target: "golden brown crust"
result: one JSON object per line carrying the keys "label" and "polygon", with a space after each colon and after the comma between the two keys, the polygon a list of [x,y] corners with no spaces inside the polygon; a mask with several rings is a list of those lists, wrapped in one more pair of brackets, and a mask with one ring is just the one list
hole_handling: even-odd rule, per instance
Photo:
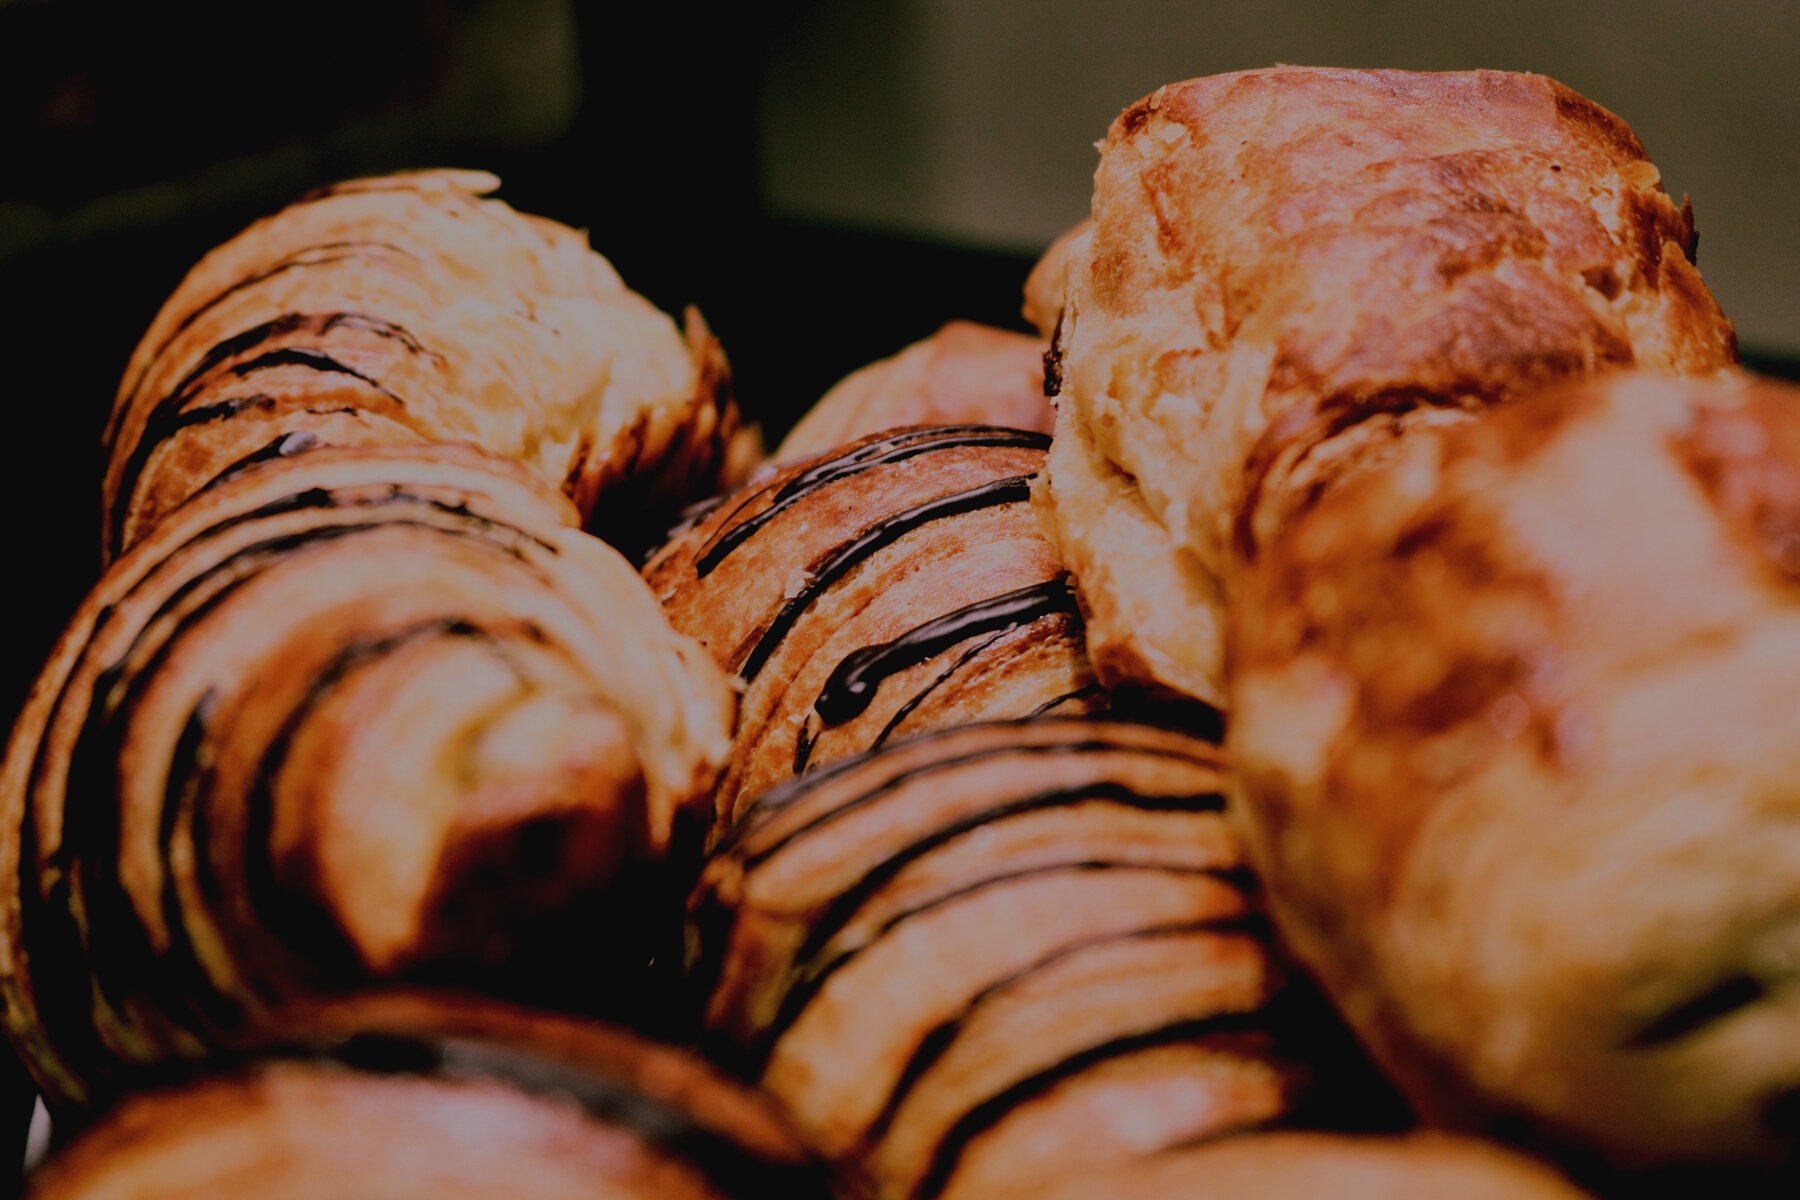
{"label": "golden brown crust", "polygon": [[1585,1195],[1547,1168],[1531,1160],[1475,1140],[1425,1134],[1396,1138],[1352,1137],[1329,1134],[1283,1132],[1252,1135],[1136,1160],[1127,1166],[1021,1192],[1016,1200],[1115,1200],[1299,1200],[1308,1196],[1341,1200],[1580,1200]]}
{"label": "golden brown crust", "polygon": [[[1281,67],[1199,79],[1161,89],[1122,113],[1102,146],[1091,235],[1077,242],[1054,359],[1060,358],[1059,445],[1044,498],[1052,532],[1068,561],[1095,559],[1096,571],[1078,572],[1100,660],[1124,662],[1153,681],[1219,702],[1218,608],[1188,608],[1228,588],[1231,562],[1327,489],[1388,457],[1412,431],[1449,425],[1559,379],[1630,366],[1667,373],[1711,373],[1735,360],[1733,333],[1691,265],[1692,221],[1660,188],[1656,171],[1621,120],[1546,77],[1498,72],[1432,74]],[[1096,594],[1123,587],[1179,598],[1180,618],[1132,626],[1142,605]],[[1091,514],[1120,505],[1130,517],[1098,523]]]}
{"label": "golden brown crust", "polygon": [[654,598],[624,558],[576,529],[573,506],[522,470],[460,447],[328,448],[257,466],[185,504],[114,564],[75,615],[20,716],[0,774],[0,985],[8,1031],[47,1094],[62,1102],[88,1101],[131,1065],[206,1053],[225,1029],[253,1026],[279,998],[427,969],[454,979],[529,967],[516,954],[525,933],[571,907],[602,901],[624,861],[661,861],[682,846],[693,854],[729,737],[733,697],[704,652],[670,630]]}
{"label": "golden brown crust", "polygon": [[777,458],[788,460],[833,449],[870,434],[904,426],[942,424],[989,424],[1049,433],[1054,417],[1043,387],[1043,342],[1025,335],[965,321],[955,321],[892,357],[859,369],[833,387],[797,424],[778,448]]}
{"label": "golden brown crust", "polygon": [[769,1195],[822,1196],[801,1151],[760,1100],[678,1052],[599,1026],[468,1000],[416,994],[371,996],[320,1011],[288,1013],[292,1039],[263,1060],[209,1080],[134,1096],[50,1160],[32,1179],[33,1200],[154,1200],[216,1195],[271,1200],[334,1200],[347,1196],[482,1198],[501,1195],[539,1200],[642,1197],[723,1200]]}
{"label": "golden brown crust", "polygon": [[746,680],[731,763],[716,795],[719,820],[725,824],[756,794],[809,768],[925,730],[1053,708],[1062,714],[1091,710],[1103,702],[1081,648],[1080,619],[1062,569],[1038,527],[1030,502],[1030,479],[1043,465],[1046,439],[1038,433],[984,426],[939,426],[876,434],[832,452],[769,469],[679,530],[645,569],[674,626],[705,646],[724,669]]}
{"label": "golden brown crust", "polygon": [[1060,319],[1064,305],[1070,261],[1081,253],[1077,244],[1093,227],[1092,219],[1084,219],[1056,239],[1035,264],[1024,285],[1022,314],[1046,339],[1051,337]]}
{"label": "golden brown crust", "polygon": [[812,1146],[876,1198],[971,1199],[1284,1119],[1303,1089],[1276,996],[1282,989],[1223,810],[1223,759],[1209,742],[1116,721],[1038,719],[945,730],[839,764],[755,800],[707,868],[692,905],[692,976],[707,993],[706,1020],[715,1049],[761,1083]]}
{"label": "golden brown crust", "polygon": [[107,431],[105,552],[116,555],[175,506],[242,461],[297,453],[316,446],[461,442],[518,463],[571,497],[586,515],[604,493],[634,478],[650,493],[706,494],[717,483],[727,445],[738,429],[722,355],[692,314],[687,344],[669,319],[629,289],[579,232],[483,198],[499,181],[482,172],[435,171],[356,181],[313,194],[252,226],[208,254],[171,294],[130,359]]}
{"label": "golden brown crust", "polygon": [[1800,1009],[1789,949],[1800,932],[1800,842],[1794,838],[1800,600],[1800,390],[1742,378],[1697,383],[1636,374],[1520,402],[1440,438],[1411,443],[1396,460],[1327,497],[1269,543],[1245,573],[1231,623],[1232,738],[1249,839],[1282,931],[1413,1098],[1437,1120],[1475,1127],[1501,1116],[1630,1168],[1670,1161],[1775,1163],[1794,1153],[1793,1097],[1800,1092]]}

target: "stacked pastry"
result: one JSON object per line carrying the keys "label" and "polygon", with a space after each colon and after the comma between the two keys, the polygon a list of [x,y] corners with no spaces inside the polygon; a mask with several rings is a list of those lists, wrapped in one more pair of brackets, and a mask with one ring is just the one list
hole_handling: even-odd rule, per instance
{"label": "stacked pastry", "polygon": [[1700,1187],[1792,1189],[1800,1086],[1792,967],[1800,866],[1793,842],[1791,584],[1800,443],[1792,390],[1730,377],[1734,339],[1692,264],[1693,228],[1622,121],[1550,80],[1488,72],[1443,75],[1278,69],[1175,84],[1125,111],[1103,144],[1091,229],[1072,239],[1054,368],[1059,417],[1044,509],[1080,590],[1097,671],[1229,704],[1239,819],[1279,930],[1428,1121],[1522,1140],[1587,1169],[1691,1168]]}
{"label": "stacked pastry", "polygon": [[72,1144],[32,1180],[32,1200],[157,1200],[211,1196],[269,1200],[355,1196],[561,1200],[608,1198],[744,1200],[771,1196],[825,1198],[801,1151],[755,1097],[673,1050],[575,1021],[435,996],[394,994],[284,1015],[285,1041],[210,1077],[134,1096]]}
{"label": "stacked pastry", "polygon": [[676,531],[644,572],[678,630],[696,637],[744,686],[733,753],[715,802],[726,824],[757,794],[812,767],[925,730],[1038,712],[1079,713],[1103,703],[1083,652],[1079,612],[1066,574],[1039,529],[1030,502],[1032,479],[1043,465],[1048,439],[1039,433],[986,425],[952,425],[874,433],[836,449],[768,469]]}
{"label": "stacked pastry", "polygon": [[1237,841],[1224,824],[1221,758],[1211,743],[1134,724],[1044,718],[939,732],[817,772],[753,800],[707,869],[694,902],[695,980],[707,994],[705,1021],[715,1052],[767,1088],[802,1135],[861,1187],[877,1197],[972,1197],[1273,1122],[1288,1116],[1301,1087],[1275,1004],[1282,983],[1261,931]]}
{"label": "stacked pastry", "polygon": [[203,258],[165,303],[131,357],[106,433],[105,550],[117,555],[181,501],[246,465],[324,445],[469,444],[529,470],[612,533],[626,528],[609,510],[639,514],[647,502],[705,494],[749,464],[722,353],[694,310],[685,334],[623,282],[580,232],[481,197],[499,182],[482,172],[434,171],[349,182],[321,190],[253,225]]}
{"label": "stacked pastry", "polygon": [[[296,1033],[294,1004],[402,978],[505,991],[593,1011],[634,1012],[656,1003],[643,963],[679,945],[680,909],[709,821],[710,790],[728,748],[734,700],[721,672],[669,623],[629,561],[579,528],[622,500],[715,490],[742,448],[717,351],[693,317],[686,341],[571,231],[478,198],[489,177],[436,172],[334,187],[254,226],[203,260],[158,317],[131,364],[108,435],[108,570],[70,623],[18,721],[0,775],[0,986],[8,1035],[66,1133],[147,1080]],[[661,1150],[620,1128],[633,1096],[710,1106],[699,1073],[632,1050],[625,1080],[592,1093],[590,1111],[455,1080],[382,1081],[315,1066],[264,1066],[178,1094],[133,1101],[46,1177],[45,1194],[195,1194],[260,1187],[272,1195],[321,1195],[364,1153],[382,1194],[471,1194],[533,1147],[573,1146],[576,1157],[530,1177],[534,1194],[761,1194],[697,1176],[677,1128]],[[342,1143],[313,1173],[294,1159],[321,1139]],[[408,1113],[391,1146],[368,1113]],[[531,1042],[529,1027],[502,1021],[493,1039]],[[525,1079],[558,1081],[556,1070],[528,1066]]]}

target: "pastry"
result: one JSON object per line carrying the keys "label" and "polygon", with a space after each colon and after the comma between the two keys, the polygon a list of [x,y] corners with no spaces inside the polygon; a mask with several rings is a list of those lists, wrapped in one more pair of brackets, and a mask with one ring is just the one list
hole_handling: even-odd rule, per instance
{"label": "pastry", "polygon": [[520,464],[589,514],[604,493],[632,484],[632,509],[667,493],[678,501],[713,492],[739,429],[723,355],[695,312],[685,333],[626,286],[579,232],[482,197],[499,183],[482,172],[434,171],[349,182],[322,190],[253,225],[204,257],[165,303],[130,359],[106,433],[105,551],[118,555],[176,505],[246,463],[326,446],[463,442]]}
{"label": "pastry", "polygon": [[[575,528],[575,508],[523,470],[458,447],[333,448],[263,464],[203,493],[151,529],[103,578],[75,615],[19,718],[0,775],[0,988],[7,1030],[48,1097],[61,1107],[97,1103],[132,1066],[206,1053],[225,1033],[253,1026],[277,999],[407,974],[521,985],[537,966],[563,990],[636,964],[653,919],[618,920],[607,888],[646,865],[698,852],[710,786],[728,746],[733,697],[716,666],[668,626],[652,595],[622,556]],[[579,914],[583,954],[574,964],[549,932]],[[679,920],[679,890],[670,901],[671,934]]]}
{"label": "pastry", "polygon": [[600,1026],[470,1002],[399,994],[288,1022],[295,1039],[225,1073],[131,1097],[51,1158],[30,1180],[31,1200],[170,1200],[226,1196],[248,1200],[339,1200],[344,1197],[553,1200],[755,1200],[774,1196],[824,1200],[825,1191],[797,1145],[758,1099],[675,1051]]}
{"label": "pastry", "polygon": [[708,864],[691,906],[690,974],[704,998],[708,1049],[773,1095],[799,1135],[874,1198],[983,1197],[1087,1167],[1265,1125],[1290,1115],[1302,1081],[1283,1048],[1275,999],[1282,985],[1256,914],[1238,845],[1222,817],[1223,762],[1215,746],[1182,734],[1107,720],[1042,718],[941,731],[825,769],[754,800]]}
{"label": "pastry", "polygon": [[1386,457],[1412,433],[1449,426],[1559,379],[1627,367],[1679,374],[1708,374],[1735,361],[1734,334],[1693,267],[1694,224],[1658,185],[1658,172],[1622,120],[1544,76],[1487,71],[1443,74],[1274,67],[1166,86],[1123,112],[1103,142],[1093,201],[1094,228],[1070,246],[1063,322],[1049,361],[1059,415],[1043,498],[1049,528],[1082,593],[1091,656],[1103,681],[1153,684],[1216,704],[1222,701],[1220,626],[1235,552],[1256,544],[1331,487]]}
{"label": "pastry", "polygon": [[1231,623],[1231,734],[1243,824],[1281,932],[1423,1113],[1441,1125],[1504,1131],[1629,1170],[1671,1163],[1792,1165],[1800,1148],[1800,792],[1800,388],[1745,378],[1682,382],[1645,373],[1571,387],[1497,410],[1442,437],[1408,444],[1386,465],[1324,497],[1245,565]]}
{"label": "pastry", "polygon": [[1061,316],[1067,287],[1070,260],[1079,255],[1081,246],[1093,227],[1092,219],[1087,219],[1068,230],[1049,247],[1029,274],[1023,290],[1022,314],[1046,339],[1053,336]]}
{"label": "pastry", "polygon": [[1038,433],[985,426],[946,426],[892,431],[765,472],[691,521],[650,561],[645,573],[677,629],[694,637],[745,684],[731,763],[716,795],[720,821],[726,823],[755,795],[812,767],[915,733],[990,718],[1089,711],[1104,703],[1081,650],[1080,615],[1066,576],[1040,531],[1029,500],[1031,477],[1042,467],[1047,438]]}
{"label": "pastry", "polygon": [[858,438],[899,427],[927,424],[992,424],[1048,433],[1054,417],[1043,387],[1044,342],[1025,335],[964,321],[954,321],[894,356],[862,368],[838,383],[804,416],[779,447],[776,457],[785,460],[834,449]]}
{"label": "pastry", "polygon": [[1350,1200],[1580,1200],[1585,1194],[1539,1163],[1479,1141],[1429,1134],[1387,1138],[1355,1137],[1319,1133],[1273,1132],[1185,1148],[1020,1192],[1017,1200],[1294,1200],[1315,1197]]}

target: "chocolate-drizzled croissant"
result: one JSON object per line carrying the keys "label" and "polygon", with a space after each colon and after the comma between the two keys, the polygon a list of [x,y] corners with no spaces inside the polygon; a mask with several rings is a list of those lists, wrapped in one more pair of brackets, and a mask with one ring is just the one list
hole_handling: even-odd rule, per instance
{"label": "chocolate-drizzled croissant", "polygon": [[368,1197],[444,1200],[761,1200],[765,1197],[823,1200],[826,1192],[802,1152],[761,1101],[681,1053],[596,1025],[432,996],[380,996],[322,1013],[286,1013],[289,1040],[220,1075],[131,1097],[48,1161],[30,1181],[31,1200],[190,1200],[201,1197],[283,1200]]}
{"label": "chocolate-drizzled croissant", "polygon": [[1492,71],[1430,73],[1273,67],[1175,83],[1128,107],[1103,141],[1093,200],[1094,228],[1069,246],[1065,311],[1051,358],[1059,417],[1042,498],[1059,551],[1080,585],[1092,657],[1103,681],[1151,683],[1216,704],[1222,703],[1222,625],[1235,554],[1401,444],[1561,380],[1633,366],[1673,374],[1711,373],[1735,361],[1734,334],[1694,268],[1692,215],[1663,192],[1657,171],[1623,120],[1544,76]]}
{"label": "chocolate-drizzled croissant", "polygon": [[1291,1132],[1273,1132],[1189,1147],[993,1198],[997,1200],[1268,1200],[1307,1200],[1310,1196],[1332,1200],[1581,1200],[1585,1195],[1548,1168],[1532,1160],[1475,1140],[1428,1134],[1379,1138]]}
{"label": "chocolate-drizzled croissant", "polygon": [[[707,791],[728,745],[732,699],[723,677],[699,649],[674,631],[625,559],[575,528],[574,507],[523,472],[459,447],[331,448],[260,466],[203,493],[156,526],[108,571],[74,617],[18,721],[0,776],[0,988],[8,1031],[50,1099],[66,1105],[100,1098],[129,1066],[202,1053],[285,996],[412,972],[459,978],[504,966],[509,977],[530,971],[533,947],[520,939],[559,914],[590,911],[623,872],[697,843]],[[652,924],[593,919],[576,965],[565,946],[552,950],[569,983],[609,968],[608,946]]]}
{"label": "chocolate-drizzled croissant", "polygon": [[830,450],[870,434],[911,425],[979,423],[1050,432],[1054,415],[1043,389],[1044,342],[1018,333],[957,320],[892,357],[863,367],[838,383],[809,410],[778,448],[777,457],[785,460]]}
{"label": "chocolate-drizzled croissant", "polygon": [[676,628],[694,636],[746,683],[732,761],[716,798],[721,821],[729,821],[743,801],[805,769],[916,732],[990,718],[1090,710],[1103,702],[1081,648],[1080,618],[1068,580],[1039,529],[1029,501],[1032,476],[1042,467],[1047,437],[1031,432],[980,425],[901,429],[766,472],[679,531],[645,570]]}
{"label": "chocolate-drizzled croissant", "polygon": [[106,434],[105,550],[119,554],[169,510],[239,464],[320,446],[460,442],[522,465],[550,486],[563,489],[585,516],[602,493],[630,481],[638,502],[664,492],[689,497],[714,491],[739,425],[722,353],[692,311],[686,333],[626,286],[579,232],[481,197],[499,184],[484,172],[437,171],[357,181],[322,190],[255,224],[205,256],[165,303],[130,360]]}
{"label": "chocolate-drizzled croissant", "polygon": [[1221,759],[1213,745],[1183,735],[1115,721],[1042,718],[938,732],[828,768],[754,800],[708,866],[691,907],[690,955],[712,1049],[770,1091],[805,1140],[880,1198],[988,1197],[998,1189],[1273,1122],[1289,1113],[1300,1079],[1283,1055],[1271,1002],[1281,984],[1252,905],[1238,843],[1224,822]]}

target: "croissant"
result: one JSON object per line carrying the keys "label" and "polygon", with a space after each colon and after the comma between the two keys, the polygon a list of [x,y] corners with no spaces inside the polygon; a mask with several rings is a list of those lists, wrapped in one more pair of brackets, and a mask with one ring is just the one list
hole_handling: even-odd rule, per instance
{"label": "croissant", "polygon": [[482,172],[434,171],[355,181],[324,189],[253,225],[203,258],[165,303],[130,359],[106,433],[105,550],[116,556],[179,503],[243,464],[321,446],[461,442],[522,465],[589,513],[602,493],[629,486],[633,509],[667,494],[677,499],[710,494],[742,445],[723,355],[696,313],[689,312],[687,334],[627,287],[579,232],[483,198],[499,181]]}
{"label": "croissant", "polygon": [[1282,982],[1254,910],[1239,846],[1222,817],[1224,772],[1215,746],[1183,734],[1114,721],[1042,718],[940,731],[824,769],[755,799],[706,867],[690,909],[690,976],[704,996],[708,1048],[770,1092],[802,1138],[874,1197],[972,1197],[1276,1121],[1290,1115],[1303,1080],[1284,1049],[1274,1005]]}
{"label": "croissant", "polygon": [[1138,1159],[1132,1163],[1019,1192],[1018,1200],[1278,1200],[1312,1197],[1354,1200],[1582,1200],[1584,1193],[1534,1161],[1475,1140],[1427,1134],[1388,1138],[1356,1137],[1314,1133],[1272,1132],[1196,1146]]}
{"label": "croissant", "polygon": [[1094,228],[1067,247],[1065,308],[1050,360],[1059,416],[1042,499],[1053,538],[1080,588],[1091,656],[1104,683],[1131,681],[1222,704],[1221,630],[1234,553],[1257,544],[1337,484],[1385,458],[1414,432],[1444,428],[1557,380],[1632,366],[1675,374],[1708,374],[1735,361],[1735,337],[1692,263],[1695,237],[1690,211],[1673,203],[1625,122],[1544,76],[1485,71],[1441,74],[1278,67],[1186,81],[1163,88],[1125,110],[1104,139],[1093,199]]}
{"label": "croissant", "polygon": [[980,423],[1049,432],[1054,418],[1043,388],[1043,342],[1031,337],[965,321],[954,321],[894,356],[858,370],[837,384],[805,415],[778,448],[777,458],[790,459],[833,449],[870,434],[910,425]]}
{"label": "croissant", "polygon": [[897,430],[765,472],[695,517],[649,562],[645,573],[677,629],[694,637],[745,683],[732,758],[715,798],[721,821],[727,824],[750,797],[805,770],[909,734],[990,718],[1091,711],[1104,703],[1081,648],[1080,616],[1066,576],[1040,531],[1029,501],[1032,477],[1044,464],[1045,436],[1031,432],[978,425]]}
{"label": "croissant", "polygon": [[1022,315],[1046,338],[1053,338],[1062,314],[1067,287],[1070,263],[1076,256],[1083,238],[1089,234],[1093,226],[1092,219],[1080,222],[1057,238],[1041,257],[1029,274],[1023,289]]}
{"label": "croissant", "polygon": [[826,1194],[803,1154],[761,1101],[681,1053],[599,1026],[464,1001],[399,994],[288,1020],[291,1039],[224,1073],[131,1097],[53,1157],[31,1178],[31,1200],[188,1200],[195,1197],[291,1200],[356,1196],[542,1200],[750,1200],[774,1196],[824,1200]]}
{"label": "croissant", "polygon": [[1704,382],[1631,375],[1539,396],[1405,449],[1392,462],[1322,499],[1246,566],[1231,631],[1233,744],[1244,826],[1282,932],[1414,1101],[1439,1124],[1500,1129],[1628,1170],[1668,1164],[1794,1164],[1800,1141],[1800,989],[1794,986],[1794,948],[1800,944],[1800,692],[1800,555],[1800,388],[1743,378]]}
{"label": "croissant", "polygon": [[[577,530],[574,506],[521,470],[458,447],[338,448],[263,464],[203,492],[150,529],[87,596],[38,681],[0,766],[0,988],[7,1030],[48,1097],[62,1106],[101,1103],[132,1067],[203,1054],[285,997],[415,973],[520,986],[536,964],[564,991],[635,962],[654,920],[617,921],[608,889],[687,849],[697,854],[710,786],[728,746],[733,697],[704,652],[672,631],[642,580],[619,554]],[[572,968],[554,927],[581,915],[582,961]],[[680,882],[669,927],[678,936]]]}

